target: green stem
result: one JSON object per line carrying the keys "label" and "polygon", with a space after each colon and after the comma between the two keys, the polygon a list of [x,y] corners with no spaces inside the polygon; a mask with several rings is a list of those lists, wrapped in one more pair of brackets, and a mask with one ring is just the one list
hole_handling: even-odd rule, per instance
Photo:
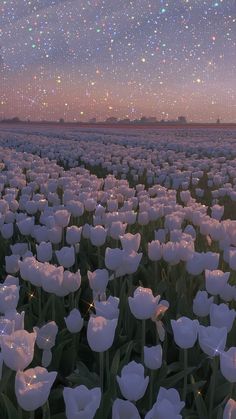
{"label": "green stem", "polygon": [[149,390],[149,409],[151,409],[153,404],[153,392],[154,376],[154,372],[155,371],[151,370],[150,375]]}
{"label": "green stem", "polygon": [[141,347],[141,362],[144,363],[144,348],[145,344],[146,330],[146,320],[142,320],[142,330]]}
{"label": "green stem", "polygon": [[103,377],[104,379],[104,352],[100,352],[99,354],[99,358],[100,372],[100,382],[101,392],[103,393],[104,382]]}
{"label": "green stem", "polygon": [[56,297],[55,294],[52,294],[52,321],[55,321],[56,317],[56,313],[55,300]]}
{"label": "green stem", "polygon": [[75,304],[75,296],[73,291],[70,295],[70,308],[71,310],[76,307]]}
{"label": "green stem", "polygon": [[216,355],[213,359],[212,364],[212,373],[211,382],[210,386],[211,386],[210,390],[210,394],[209,411],[209,419],[213,419],[213,414],[214,398],[216,381],[216,377],[218,368],[218,358]]}
{"label": "green stem", "polygon": [[41,321],[41,317],[42,311],[41,312],[42,304],[42,298],[41,287],[39,287],[37,288],[38,292],[38,316],[39,322]]}
{"label": "green stem", "polygon": [[117,297],[117,281],[116,277],[115,277],[112,282],[113,286],[113,296],[116,297]]}
{"label": "green stem", "polygon": [[183,349],[184,355],[184,378],[183,395],[183,399],[184,403],[186,401],[187,391],[187,376],[188,360],[188,351],[187,349]]}
{"label": "green stem", "polygon": [[76,247],[74,246],[75,260],[75,272],[79,271],[78,270],[78,254],[76,252]]}
{"label": "green stem", "polygon": [[23,418],[23,414],[22,409],[18,404],[17,410],[18,412],[18,419],[22,419]]}
{"label": "green stem", "polygon": [[102,265],[101,260],[101,250],[100,246],[97,247],[98,261],[98,267],[100,270]]}
{"label": "green stem", "polygon": [[103,404],[103,400],[104,382],[104,352],[100,352],[99,355],[100,373],[100,386],[102,395],[101,399],[100,408],[101,413],[101,417],[103,417],[103,412],[104,408]]}
{"label": "green stem", "polygon": [[29,281],[28,284],[28,294],[29,298],[28,296],[29,308],[29,314],[31,319],[33,318],[32,303],[33,294],[32,293],[31,283]]}
{"label": "green stem", "polygon": [[105,355],[106,369],[106,385],[108,389],[110,386],[110,376],[109,361],[109,350],[107,350]]}
{"label": "green stem", "polygon": [[157,290],[158,272],[158,263],[156,260],[154,263],[154,290]]}
{"label": "green stem", "polygon": [[34,419],[35,417],[35,411],[31,411],[30,414],[30,415],[29,419]]}
{"label": "green stem", "polygon": [[73,334],[72,338],[73,346],[74,353],[73,366],[73,372],[76,368],[77,354],[77,334]]}
{"label": "green stem", "polygon": [[62,228],[62,247],[66,246],[65,245],[65,243],[66,229],[65,228]]}
{"label": "green stem", "polygon": [[234,399],[234,391],[235,387],[234,384],[236,383],[232,382],[230,386],[230,392],[229,397],[233,399]]}
{"label": "green stem", "polygon": [[116,277],[116,273],[114,270],[114,279],[112,280],[113,286],[113,291],[114,297],[118,297],[117,284],[118,279]]}
{"label": "green stem", "polygon": [[43,419],[50,419],[51,417],[50,413],[50,409],[49,402],[47,401],[42,408],[43,410]]}
{"label": "green stem", "polygon": [[7,386],[13,372],[10,368],[6,367],[6,370],[4,367],[4,374],[1,380],[0,381],[0,393],[5,392],[7,390]]}

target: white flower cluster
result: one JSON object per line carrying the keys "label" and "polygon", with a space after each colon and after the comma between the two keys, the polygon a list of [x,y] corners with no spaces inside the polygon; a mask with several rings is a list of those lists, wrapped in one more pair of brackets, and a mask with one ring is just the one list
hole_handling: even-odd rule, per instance
{"label": "white flower cluster", "polygon": [[[18,405],[23,409],[32,412],[46,404],[53,386],[57,386],[58,371],[50,371],[57,363],[58,352],[71,344],[76,360],[68,360],[68,365],[73,363],[72,372],[79,371],[80,347],[86,346],[90,355],[100,359],[100,387],[80,385],[76,386],[68,378],[63,390],[66,418],[71,419],[92,419],[99,409],[103,409],[104,381],[104,356],[109,370],[109,352],[118,347],[122,350],[122,339],[135,340],[132,351],[126,363],[116,369],[114,384],[119,392],[112,400],[110,411],[112,419],[139,418],[151,419],[182,418],[181,411],[190,409],[190,391],[196,399],[196,390],[187,368],[187,352],[197,347],[206,360],[214,362],[219,356],[221,378],[230,383],[236,383],[236,348],[233,344],[236,292],[236,223],[230,211],[236,200],[236,155],[233,132],[225,133],[223,145],[217,132],[192,133],[193,138],[178,138],[168,131],[158,142],[153,132],[148,133],[145,141],[139,133],[113,135],[103,132],[99,134],[81,132],[75,140],[73,131],[61,137],[59,132],[27,133],[22,127],[22,132],[0,132],[0,233],[4,249],[2,273],[3,279],[0,285],[0,369],[3,382],[5,367],[15,371],[15,393]],[[168,355],[176,344],[184,358],[183,394],[179,395],[180,385],[175,388],[164,388],[160,382],[157,387],[152,379],[157,370],[168,375]],[[236,411],[236,402],[230,397],[224,400],[224,419],[230,419]],[[138,403],[149,390],[150,404],[140,411]],[[209,418],[213,419],[214,387],[208,398]],[[99,369],[91,362],[91,369]],[[211,386],[216,382],[213,375]],[[158,389],[153,397],[153,388]],[[107,388],[110,379],[106,378]]]}

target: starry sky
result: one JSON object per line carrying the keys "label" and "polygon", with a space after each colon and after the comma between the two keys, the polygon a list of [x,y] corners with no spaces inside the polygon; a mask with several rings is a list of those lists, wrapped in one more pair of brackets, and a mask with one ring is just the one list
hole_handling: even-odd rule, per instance
{"label": "starry sky", "polygon": [[41,120],[57,120],[62,117],[68,121],[86,121],[95,116],[99,121],[111,116],[134,119],[144,116],[154,116],[158,119],[175,119],[180,115],[185,115],[189,121],[215,121],[219,116],[223,122],[236,122],[236,0],[56,0],[0,0],[0,119],[17,116],[22,119]]}

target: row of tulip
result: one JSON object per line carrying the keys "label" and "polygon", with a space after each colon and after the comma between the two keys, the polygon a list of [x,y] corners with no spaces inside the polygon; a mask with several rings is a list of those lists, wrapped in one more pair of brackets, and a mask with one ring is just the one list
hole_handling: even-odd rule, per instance
{"label": "row of tulip", "polygon": [[204,186],[205,181],[211,192],[211,198],[217,200],[227,197],[235,201],[236,197],[234,180],[235,174],[235,153],[232,146],[235,135],[235,131],[205,131],[188,133],[180,139],[174,131],[162,133],[162,138],[158,138],[158,148],[157,144],[157,136],[150,132],[145,135],[145,141],[137,132],[129,135],[108,135],[103,133],[99,135],[81,132],[76,135],[72,132],[62,136],[56,129],[46,132],[35,132],[32,136],[28,130],[21,133],[3,132],[0,138],[0,146],[9,147],[22,151],[32,152],[43,157],[48,157],[69,168],[76,167],[80,164],[87,165],[97,172],[101,171],[132,180],[135,186],[141,179],[149,184],[157,183],[177,190],[181,188],[186,190],[191,187],[198,198],[207,200],[209,195]]}
{"label": "row of tulip", "polygon": [[[0,150],[1,174],[0,224],[2,255],[2,283],[0,287],[1,366],[2,372],[1,389],[4,417],[28,418],[26,411],[33,417],[50,417],[55,419],[100,418],[165,418],[168,413],[169,418],[219,417],[230,418],[236,410],[233,384],[236,380],[234,329],[236,289],[235,281],[236,257],[235,242],[236,232],[234,220],[223,219],[227,206],[220,205],[214,200],[225,195],[218,191],[208,209],[195,189],[187,190],[198,177],[195,187],[206,175],[205,183],[201,183],[205,194],[212,185],[226,187],[228,196],[233,200],[234,161],[228,152],[233,143],[229,137],[226,149],[208,144],[206,160],[202,158],[207,146],[200,140],[191,143],[187,152],[185,142],[154,142],[153,133],[147,145],[138,138],[114,138],[109,145],[109,138],[93,138],[88,142],[84,133],[79,141],[69,138],[51,138],[50,134],[40,133],[42,144],[40,151],[37,143],[38,135],[17,134],[4,132]],[[157,166],[163,164],[163,170],[157,175],[182,180],[178,185],[155,179]],[[137,161],[146,174],[145,184],[133,184],[138,170]],[[100,177],[77,164],[83,162],[95,173],[99,173],[100,167],[114,174]],[[153,171],[152,182],[148,181],[148,170]],[[222,171],[220,181],[216,176],[217,169]],[[155,146],[150,161],[147,153]],[[101,156],[104,145],[108,154]],[[174,154],[180,158],[175,163]]]}

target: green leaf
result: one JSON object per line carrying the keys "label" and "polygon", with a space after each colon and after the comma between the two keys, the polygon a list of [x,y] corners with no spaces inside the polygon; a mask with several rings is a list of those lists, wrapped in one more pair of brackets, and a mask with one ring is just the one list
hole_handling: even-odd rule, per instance
{"label": "green leaf", "polygon": [[114,399],[115,401],[116,396],[116,392],[114,386],[111,386],[104,394],[102,400],[102,406],[98,411],[96,417],[98,419],[109,419],[111,416],[111,410]]}
{"label": "green leaf", "polygon": [[182,370],[182,366],[180,362],[174,362],[168,365],[167,366],[167,375],[174,372],[180,371]]}
{"label": "green leaf", "polygon": [[58,413],[60,414],[56,414],[52,416],[51,415],[51,419],[65,419],[65,413]]}
{"label": "green leaf", "polygon": [[215,403],[218,404],[222,402],[229,394],[230,393],[231,385],[229,382],[226,382],[216,387],[215,396]]}
{"label": "green leaf", "polygon": [[216,419],[222,419],[223,415],[223,408],[221,407],[219,407],[217,412],[217,416]]}
{"label": "green leaf", "polygon": [[[5,394],[1,393],[1,397],[4,403],[5,408],[6,408],[7,415],[7,419],[18,419],[18,414],[17,410],[9,398]],[[1,412],[1,416],[2,418],[2,414]]]}
{"label": "green leaf", "polygon": [[126,344],[122,349],[125,350],[125,355],[123,359],[120,364],[120,366],[121,368],[129,362],[130,360],[132,350],[133,350],[134,343],[132,340],[127,343]]}
{"label": "green leaf", "polygon": [[49,308],[52,304],[53,299],[53,295],[49,295],[51,296],[47,299],[46,303],[43,308],[41,315],[41,319],[45,320],[46,319],[46,315]]}
{"label": "green leaf", "polygon": [[[161,385],[168,388],[173,387],[180,381],[184,378],[185,373],[186,372],[182,371],[178,373],[173,375],[172,376],[165,379],[163,381]],[[187,369],[187,375],[194,371],[196,369],[193,367],[191,367]]]}
{"label": "green leaf", "polygon": [[64,349],[67,344],[71,343],[71,339],[67,339],[57,345],[53,351],[53,355],[51,367],[54,369],[58,370],[59,368],[61,359],[63,352]]}
{"label": "green leaf", "polygon": [[110,373],[112,376],[116,376],[118,372],[120,363],[120,350],[118,349],[115,354],[113,358],[113,359],[110,369]]}
{"label": "green leaf", "polygon": [[195,403],[197,410],[199,418],[204,419],[208,419],[208,413],[205,402],[204,401],[200,391],[199,390],[200,386],[201,387],[200,383],[203,381],[197,382],[196,383],[192,374],[190,378],[191,380],[192,388],[194,396]]}
{"label": "green leaf", "polygon": [[100,384],[100,378],[96,373],[90,372],[86,366],[81,362],[78,363],[78,368],[71,374],[66,378],[71,382],[71,383],[77,385],[81,385],[83,384],[89,388],[89,389],[98,386],[99,388]]}

